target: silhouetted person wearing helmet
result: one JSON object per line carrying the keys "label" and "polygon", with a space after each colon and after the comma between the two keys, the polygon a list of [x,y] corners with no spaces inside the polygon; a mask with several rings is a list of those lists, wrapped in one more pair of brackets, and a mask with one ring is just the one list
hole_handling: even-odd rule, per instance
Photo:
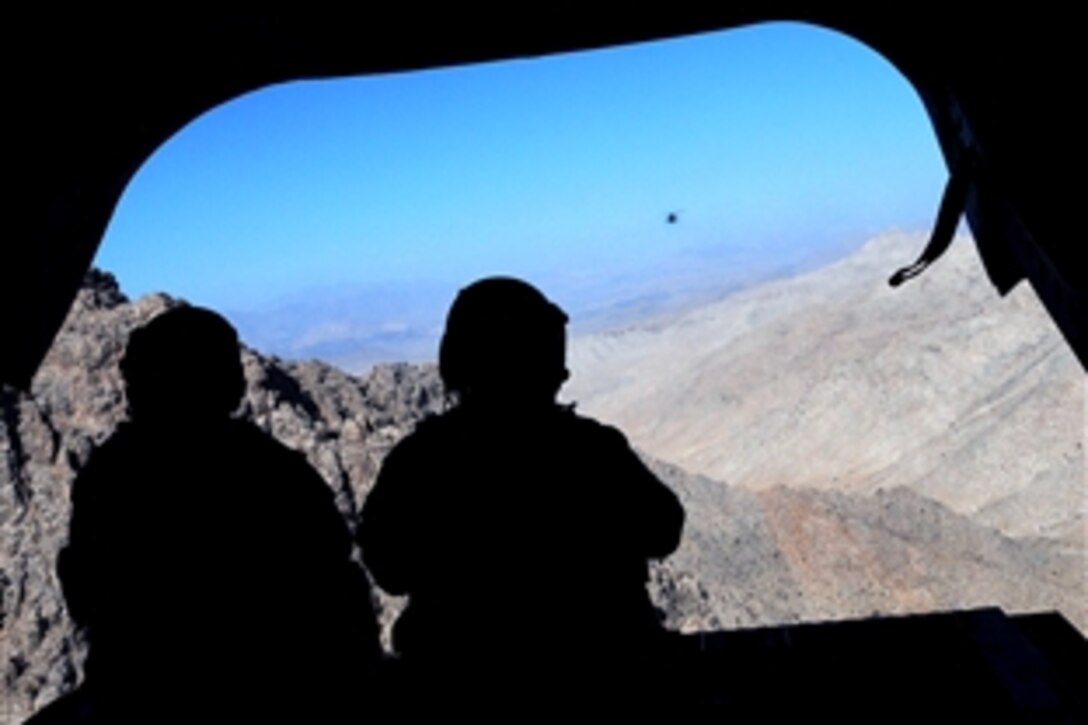
{"label": "silhouetted person wearing helmet", "polygon": [[183,306],[165,312],[132,334],[122,364],[130,417],[94,454],[73,485],[70,539],[57,565],[71,616],[86,631],[90,648],[85,672],[94,722],[338,722],[346,719],[347,706],[357,707],[363,682],[379,651],[368,587],[361,568],[350,561],[351,537],[325,483],[303,458],[251,425],[232,416],[245,390],[236,331],[215,312]]}
{"label": "silhouetted person wearing helmet", "polygon": [[394,627],[394,644],[412,673],[453,703],[492,706],[640,699],[631,692],[662,631],[647,592],[648,559],[667,556],[678,546],[684,515],[677,497],[642,464],[619,431],[579,416],[555,399],[568,374],[565,365],[565,314],[532,286],[511,278],[488,278],[462,289],[450,310],[440,350],[440,373],[458,403],[449,412],[424,421],[390,453],[364,506],[360,534],[364,560],[376,582],[390,593],[409,595],[407,608]]}

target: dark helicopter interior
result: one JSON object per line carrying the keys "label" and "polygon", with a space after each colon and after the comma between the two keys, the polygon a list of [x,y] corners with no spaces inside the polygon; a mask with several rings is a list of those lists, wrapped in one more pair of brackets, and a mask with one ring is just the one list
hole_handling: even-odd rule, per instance
{"label": "dark helicopter interior", "polygon": [[[2,307],[8,332],[0,367],[2,384],[25,388],[62,321],[123,189],[140,164],[164,141],[201,112],[242,93],[285,80],[373,73],[550,53],[667,37],[773,19],[799,19],[839,30],[867,44],[892,62],[915,87],[928,113],[950,175],[933,237],[917,266],[894,280],[901,283],[939,256],[962,214],[966,216],[990,280],[1002,295],[1023,280],[1031,284],[1081,363],[1088,367],[1084,312],[1085,274],[1075,243],[1074,159],[1074,47],[1069,19],[1020,14],[958,15],[928,9],[848,12],[835,9],[800,11],[788,4],[740,5],[694,13],[633,13],[622,18],[571,20],[555,10],[484,15],[441,11],[424,19],[397,11],[275,12],[205,16],[180,12],[167,29],[157,17],[85,10],[59,17],[28,11],[16,22],[33,52],[15,60],[8,141],[15,163],[9,213],[16,217],[15,240],[6,245]],[[1057,614],[1009,616],[992,609],[871,621],[792,626],[737,633],[705,633],[685,639],[681,653],[691,698],[752,712],[790,714],[825,712],[863,717],[876,703],[899,702],[915,715],[956,714],[974,719],[1028,719],[1041,713],[1074,719],[1087,706],[1075,686],[1085,669],[1085,640]],[[798,697],[775,696],[792,688]]]}

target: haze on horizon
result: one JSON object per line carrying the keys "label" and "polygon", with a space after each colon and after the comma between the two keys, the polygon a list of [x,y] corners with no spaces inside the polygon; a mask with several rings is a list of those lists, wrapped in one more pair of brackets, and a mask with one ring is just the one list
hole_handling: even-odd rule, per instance
{"label": "haze on horizon", "polygon": [[373,355],[416,358],[427,354],[454,291],[479,275],[512,273],[538,283],[579,319],[604,324],[665,309],[679,290],[711,297],[768,277],[785,275],[840,256],[887,228],[924,229],[935,212],[946,175],[929,122],[913,89],[886,60],[840,33],[798,23],[769,24],[602,50],[414,72],[278,85],[245,95],[204,114],[163,145],[138,172],[121,199],[94,263],[116,274],[130,296],[161,290],[228,313],[249,343],[286,357],[322,357],[358,368],[364,363],[351,352],[369,346]]}

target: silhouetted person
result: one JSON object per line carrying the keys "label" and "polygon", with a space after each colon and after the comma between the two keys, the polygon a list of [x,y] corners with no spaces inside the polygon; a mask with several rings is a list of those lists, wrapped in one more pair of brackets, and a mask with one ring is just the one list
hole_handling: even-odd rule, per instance
{"label": "silhouetted person", "polygon": [[678,546],[684,515],[678,499],[640,461],[619,431],[579,416],[555,398],[568,373],[565,367],[565,314],[533,287],[516,279],[490,277],[461,290],[450,311],[439,355],[440,373],[458,403],[448,413],[425,420],[390,452],[364,505],[360,533],[364,560],[376,582],[390,593],[409,595],[407,608],[394,627],[394,645],[413,674],[454,702],[490,705],[555,703],[621,697],[639,700],[637,681],[662,631],[647,592],[648,558],[665,557]]}
{"label": "silhouetted person", "polygon": [[132,334],[122,364],[130,417],[94,454],[73,485],[70,539],[57,564],[70,614],[88,635],[87,685],[96,722],[176,722],[339,721],[348,704],[356,705],[378,651],[372,604],[362,568],[350,561],[351,537],[326,484],[298,452],[291,451],[255,427],[232,416],[245,389],[236,333],[226,321],[209,310],[183,306],[166,312]]}

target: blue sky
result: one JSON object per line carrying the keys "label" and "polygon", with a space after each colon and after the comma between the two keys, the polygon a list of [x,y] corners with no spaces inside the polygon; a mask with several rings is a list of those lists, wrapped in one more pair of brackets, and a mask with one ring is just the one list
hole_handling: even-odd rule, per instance
{"label": "blue sky", "polygon": [[[945,171],[922,106],[908,84],[884,59],[847,37],[810,26],[780,23],[600,51],[382,76],[287,84],[254,92],[203,114],[161,147],[137,174],[124,194],[100,249],[96,264],[116,273],[130,296],[160,289],[219,309],[258,309],[301,290],[330,286],[388,285],[412,279],[458,285],[495,271],[535,276],[563,268],[596,269],[613,264],[651,271],[672,256],[739,245],[780,256],[784,250],[857,242],[888,227],[915,228],[932,223]],[[665,225],[665,214],[681,209],[679,224]]]}

